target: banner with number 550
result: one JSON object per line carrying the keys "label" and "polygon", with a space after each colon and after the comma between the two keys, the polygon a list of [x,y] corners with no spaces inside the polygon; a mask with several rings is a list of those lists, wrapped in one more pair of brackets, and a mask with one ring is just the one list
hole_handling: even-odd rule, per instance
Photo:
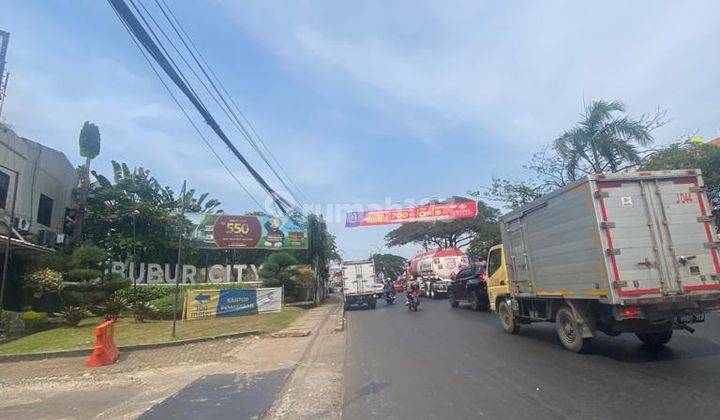
{"label": "banner with number 550", "polygon": [[187,236],[191,246],[202,248],[223,249],[307,249],[308,243],[307,226],[299,221],[284,217],[264,216],[245,216],[218,214],[189,213],[184,216],[194,225]]}

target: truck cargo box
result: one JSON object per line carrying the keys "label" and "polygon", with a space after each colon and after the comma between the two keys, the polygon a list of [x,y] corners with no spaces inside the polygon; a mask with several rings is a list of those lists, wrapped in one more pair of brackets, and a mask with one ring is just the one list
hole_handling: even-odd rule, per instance
{"label": "truck cargo box", "polygon": [[509,276],[510,292],[518,296],[559,296],[576,299],[596,299],[609,304],[623,304],[631,301],[716,300],[720,298],[720,258],[717,237],[711,226],[710,210],[700,170],[671,170],[594,175],[548,194],[529,204],[503,216],[501,220],[501,231]]}

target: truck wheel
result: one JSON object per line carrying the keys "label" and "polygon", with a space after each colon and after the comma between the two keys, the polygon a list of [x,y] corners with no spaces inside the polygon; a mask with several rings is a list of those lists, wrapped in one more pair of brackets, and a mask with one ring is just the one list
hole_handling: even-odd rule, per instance
{"label": "truck wheel", "polygon": [[449,304],[451,307],[452,308],[458,308],[459,304],[459,303],[455,298],[454,294],[452,290],[449,290],[448,293],[448,298]]}
{"label": "truck wheel", "polygon": [[480,299],[476,291],[471,291],[470,294],[471,307],[473,311],[480,311],[482,306]]}
{"label": "truck wheel", "polygon": [[511,334],[516,334],[519,332],[520,326],[517,322],[507,301],[501,300],[497,308],[501,326],[507,332]]}
{"label": "truck wheel", "polygon": [[591,338],[582,338],[581,332],[576,319],[572,311],[569,307],[564,305],[558,311],[556,317],[556,330],[559,338],[563,346],[569,350],[578,353],[586,349],[589,345]]}
{"label": "truck wheel", "polygon": [[673,331],[669,330],[667,331],[651,333],[636,333],[636,336],[646,345],[652,347],[659,347],[663,345],[668,343],[672,337]]}

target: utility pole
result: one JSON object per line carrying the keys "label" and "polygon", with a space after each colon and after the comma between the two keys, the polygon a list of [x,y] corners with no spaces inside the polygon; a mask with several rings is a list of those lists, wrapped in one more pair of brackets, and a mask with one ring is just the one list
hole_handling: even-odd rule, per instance
{"label": "utility pole", "polygon": [[177,257],[176,280],[175,278],[176,283],[174,300],[173,311],[173,318],[172,337],[175,338],[176,332],[177,311],[179,291],[179,284],[182,273],[182,245],[183,223],[185,208],[186,184],[186,180],[184,180],[181,192],[181,201],[180,216],[178,234],[178,252]]}
{"label": "utility pole", "polygon": [[2,112],[6,95],[9,76],[9,72],[6,73],[5,70],[6,58],[9,41],[10,33],[5,31],[0,30],[0,117],[2,114]]}

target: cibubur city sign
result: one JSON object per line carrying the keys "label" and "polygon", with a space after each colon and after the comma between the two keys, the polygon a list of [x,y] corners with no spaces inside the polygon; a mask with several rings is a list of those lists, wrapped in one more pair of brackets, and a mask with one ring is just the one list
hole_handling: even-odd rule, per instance
{"label": "cibubur city sign", "polygon": [[[175,264],[141,263],[114,261],[111,265],[111,273],[120,275],[140,284],[176,284],[178,273],[180,277],[180,283],[219,283],[237,281],[243,281],[243,275],[251,278],[246,281],[258,281],[257,267],[253,264],[234,264],[224,265],[218,264],[198,269],[195,265],[184,264],[181,270],[175,270]],[[200,270],[203,270],[203,275],[199,277]],[[247,275],[249,269],[250,276]]]}

